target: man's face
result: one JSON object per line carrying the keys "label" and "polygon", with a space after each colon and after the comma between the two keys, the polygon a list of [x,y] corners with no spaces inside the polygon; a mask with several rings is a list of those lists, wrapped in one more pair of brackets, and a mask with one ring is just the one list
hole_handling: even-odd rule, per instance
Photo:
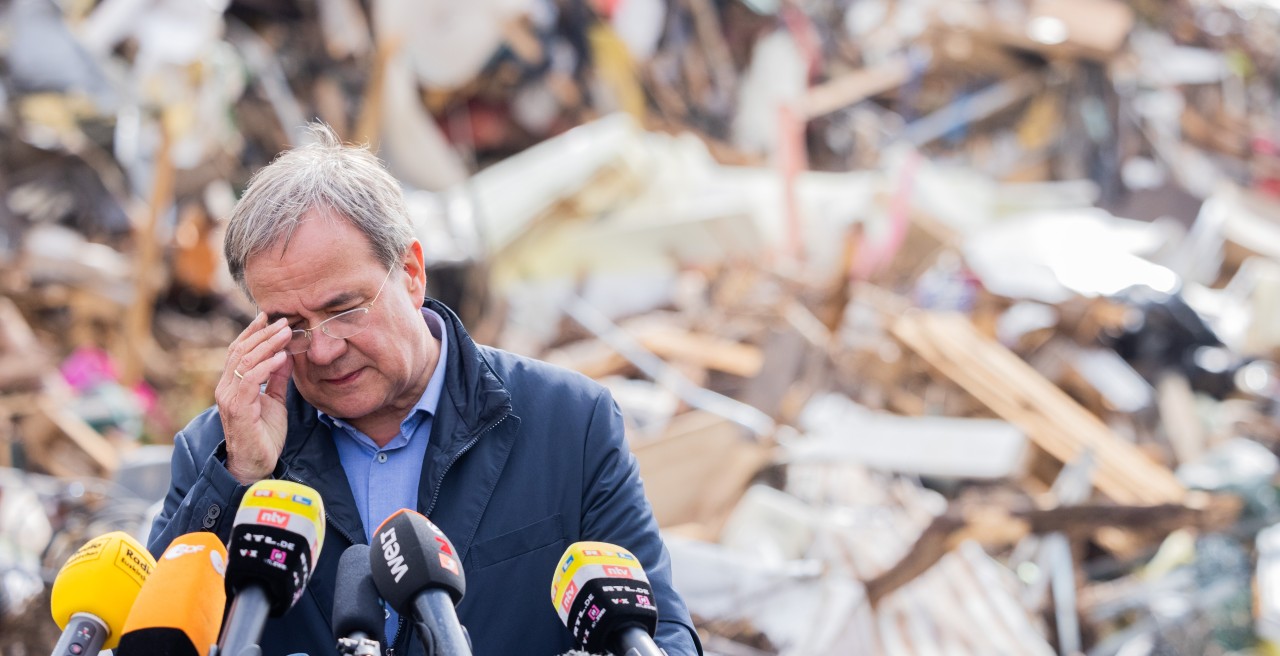
{"label": "man's face", "polygon": [[430,337],[420,313],[426,283],[420,246],[415,242],[389,272],[373,255],[366,237],[348,222],[314,210],[308,213],[287,243],[278,244],[250,258],[245,265],[245,280],[254,300],[271,322],[283,316],[294,329],[314,328],[339,312],[368,306],[378,296],[367,317],[369,323],[360,333],[342,340],[312,329],[309,351],[291,356],[293,381],[304,398],[329,415],[346,419],[361,427],[361,419],[402,416],[424,391],[433,352],[428,347]]}

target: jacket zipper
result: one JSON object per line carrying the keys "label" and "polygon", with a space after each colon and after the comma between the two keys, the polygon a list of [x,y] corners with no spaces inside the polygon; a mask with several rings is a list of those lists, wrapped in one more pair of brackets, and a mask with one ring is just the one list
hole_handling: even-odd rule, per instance
{"label": "jacket zipper", "polygon": [[[347,539],[351,545],[362,544],[355,539],[339,525],[331,521],[326,512],[326,524],[333,528],[337,533]],[[404,626],[405,618],[401,615],[398,620],[396,635],[397,639]],[[291,473],[286,473],[285,476],[288,479],[303,485],[307,483]],[[390,646],[386,652],[386,656],[394,656],[395,650],[394,646],[396,642],[392,641]]]}
{"label": "jacket zipper", "polygon": [[[478,442],[481,437],[501,424],[510,414],[506,414],[477,434],[462,447],[445,466],[436,485],[430,502],[427,509],[423,514],[429,517],[437,502],[445,477],[454,464]],[[398,620],[395,638],[391,642],[391,646],[386,652],[386,656],[395,656],[395,646],[404,630],[406,623],[405,615],[401,615]]]}
{"label": "jacket zipper", "polygon": [[[477,434],[460,449],[446,465],[442,472],[433,493],[431,501],[424,515],[429,517],[438,500],[445,476],[455,463],[476,444],[481,437],[501,424],[509,416],[509,412]],[[406,624],[406,617],[402,613],[398,619],[396,633],[385,653],[385,656],[395,656],[395,648]],[[352,544],[360,544],[334,522],[329,521],[326,514],[326,523],[332,527]],[[286,478],[303,485],[307,484],[296,476],[286,473]]]}
{"label": "jacket zipper", "polygon": [[453,465],[476,444],[481,437],[495,428],[502,423],[510,414],[504,414],[504,415],[496,421],[478,433],[457,452],[454,456],[446,465],[442,471],[436,485],[430,502],[427,509],[423,514],[429,518],[438,500],[443,484],[445,477]]}

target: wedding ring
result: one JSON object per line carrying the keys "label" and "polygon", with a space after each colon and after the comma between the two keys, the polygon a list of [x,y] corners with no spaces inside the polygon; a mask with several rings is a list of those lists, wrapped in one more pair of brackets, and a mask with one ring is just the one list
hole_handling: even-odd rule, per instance
{"label": "wedding ring", "polygon": [[233,372],[236,377],[242,380],[244,379],[244,376],[237,370],[239,369],[233,369]]}

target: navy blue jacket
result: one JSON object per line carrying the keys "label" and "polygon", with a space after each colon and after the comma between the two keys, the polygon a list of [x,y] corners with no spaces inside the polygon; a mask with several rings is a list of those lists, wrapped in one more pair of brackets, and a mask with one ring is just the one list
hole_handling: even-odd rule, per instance
{"label": "navy blue jacket", "polygon": [[[702,653],[686,607],[671,585],[670,561],[641,485],[635,460],[625,444],[621,414],[606,389],[577,373],[474,343],[452,311],[430,298],[427,307],[444,317],[449,336],[445,382],[422,469],[417,508],[445,532],[462,558],[467,591],[457,610],[472,639],[476,656],[557,655],[573,649],[572,639],[553,608],[549,587],[560,555],[574,541],[591,540],[617,544],[632,551],[647,571],[659,605],[658,643],[672,656]],[[262,642],[264,656],[304,653],[314,656],[337,654],[330,623],[338,558],[349,545],[365,542],[362,523],[328,428],[290,384],[286,402],[289,409],[288,435],[274,477],[297,481],[318,490],[324,500],[328,524],[320,557],[306,592],[288,613],[267,623]],[[175,436],[171,486],[147,545],[157,557],[174,537],[193,531],[210,530],[228,541],[236,509],[245,490],[226,470],[223,434],[216,408],[210,408]],[[421,645],[403,617],[394,654],[422,654]]]}

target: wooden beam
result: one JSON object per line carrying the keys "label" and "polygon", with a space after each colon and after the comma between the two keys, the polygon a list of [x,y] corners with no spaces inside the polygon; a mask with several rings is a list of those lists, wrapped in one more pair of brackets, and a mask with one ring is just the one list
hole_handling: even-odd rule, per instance
{"label": "wooden beam", "polygon": [[1154,506],[1119,506],[1107,504],[1090,504],[1044,509],[1011,510],[1003,507],[986,505],[967,508],[951,508],[928,525],[904,557],[886,571],[866,582],[868,598],[873,605],[930,568],[947,553],[964,541],[972,540],[988,547],[1011,545],[1031,534],[1063,533],[1072,538],[1086,538],[1106,529],[1124,529],[1128,533],[1164,536],[1180,528],[1193,527],[1208,530],[1221,530],[1233,524],[1242,508],[1240,500],[1222,495],[1211,497],[1196,497],[1196,506],[1171,503]]}
{"label": "wooden beam", "polygon": [[740,426],[708,412],[694,410],[674,418],[664,436],[653,440],[632,442],[631,447],[637,459],[646,492],[659,526],[666,527],[689,523],[701,524],[715,533],[743,494],[751,480],[770,461],[771,449],[749,438]]}
{"label": "wooden beam", "polygon": [[892,325],[891,332],[930,365],[971,394],[997,415],[1022,429],[1029,438],[1060,462],[1070,462],[1086,451],[1092,452],[1098,464],[1095,485],[1100,492],[1117,503],[1128,505],[1153,505],[1181,502],[1187,491],[1169,469],[1147,458],[1136,446],[1122,438],[1007,348],[979,334],[968,319],[959,314],[912,311],[904,314]]}

